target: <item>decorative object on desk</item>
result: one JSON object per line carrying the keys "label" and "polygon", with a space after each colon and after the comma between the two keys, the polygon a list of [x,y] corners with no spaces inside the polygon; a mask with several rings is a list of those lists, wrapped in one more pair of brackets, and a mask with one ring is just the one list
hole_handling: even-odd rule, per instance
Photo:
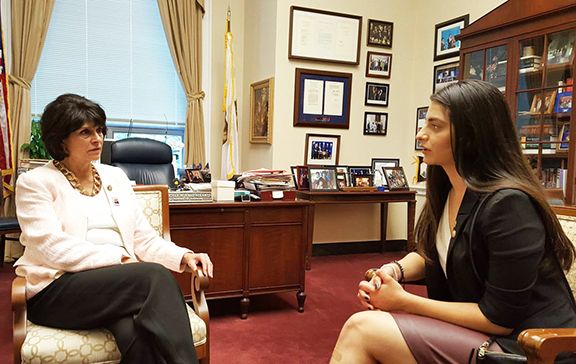
{"label": "decorative object on desk", "polygon": [[[416,129],[416,136],[420,131],[425,125],[426,123],[426,117],[428,109],[428,106],[424,107],[421,107],[417,108]],[[415,143],[415,150],[421,150],[423,149],[418,140],[416,140]]]}
{"label": "decorative object on desk", "polygon": [[350,186],[355,187],[355,177],[358,176],[366,176],[371,178],[372,180],[373,176],[373,172],[370,166],[349,166],[348,169]]}
{"label": "decorative object on desk", "polygon": [[348,170],[348,166],[344,165],[337,165],[335,166],[337,174],[344,174],[345,178],[345,186],[351,186],[350,181]]}
{"label": "decorative object on desk", "polygon": [[379,135],[383,136],[387,135],[387,129],[388,113],[369,112],[365,112],[364,124],[363,133],[365,135]]}
{"label": "decorative object on desk", "polygon": [[557,144],[557,150],[560,151],[568,151],[569,149],[570,133],[570,123],[566,123],[562,125],[560,136],[560,143]]}
{"label": "decorative object on desk", "polygon": [[400,167],[383,167],[383,171],[388,184],[388,188],[390,191],[399,190],[409,190],[409,186],[403,167],[399,166]]}
{"label": "decorative object on desk", "polygon": [[296,173],[298,177],[298,189],[301,190],[309,190],[310,188],[309,171],[309,167],[307,166],[297,166],[297,173]]}
{"label": "decorative object on desk", "polygon": [[564,64],[571,65],[573,60],[574,54],[573,50],[575,41],[575,35],[576,33],[573,29],[560,32],[549,35],[549,40],[547,58],[547,66]]}
{"label": "decorative object on desk", "polygon": [[340,146],[340,135],[311,134],[307,133],[306,136],[304,165],[326,165],[333,166],[338,165]]}
{"label": "decorative object on desk", "polygon": [[454,83],[458,82],[459,76],[459,62],[447,63],[449,64],[438,65],[434,67],[433,93],[434,93],[447,86]]}
{"label": "decorative object on desk", "polygon": [[356,187],[374,187],[373,184],[373,175],[354,174],[353,177],[353,186]]}
{"label": "decorative object on desk", "polygon": [[339,189],[337,181],[336,171],[335,167],[309,167],[310,179],[310,191],[338,191]]}
{"label": "decorative object on desk", "polygon": [[469,15],[467,14],[436,25],[435,28],[434,61],[436,61],[452,57],[458,56],[460,49],[460,41],[456,40],[455,37],[460,34],[461,30],[469,24]]}
{"label": "decorative object on desk", "polygon": [[250,89],[250,133],[249,142],[253,143],[272,144],[273,107],[274,93],[274,78],[273,77],[251,84]]}
{"label": "decorative object on desk", "polygon": [[206,191],[196,191],[178,189],[178,190],[168,190],[169,204],[172,205],[178,204],[201,203],[212,202],[212,194],[210,190]]}
{"label": "decorative object on desk", "polygon": [[293,126],[336,128],[348,129],[349,125],[351,96],[352,74],[348,73],[333,72],[316,70],[296,68],[295,75],[295,86],[294,115]]}
{"label": "decorative object on desk", "polygon": [[295,6],[291,6],[290,17],[289,43],[288,58],[350,64],[359,65],[362,16],[358,16]]}
{"label": "decorative object on desk", "polygon": [[367,82],[366,84],[365,101],[365,105],[372,106],[380,106],[387,107],[388,105],[390,84],[374,83]]}
{"label": "decorative object on desk", "polygon": [[236,183],[233,181],[216,180],[211,182],[212,184],[212,192],[214,201],[223,202],[233,202],[235,197],[234,195],[234,191]]}
{"label": "decorative object on desk", "polygon": [[293,179],[293,182],[296,189],[298,189],[298,182],[297,171],[297,167],[295,166],[290,166],[291,171]]}
{"label": "decorative object on desk", "polygon": [[205,181],[200,169],[187,169],[185,170],[187,179],[189,183],[204,183]]}
{"label": "decorative object on desk", "polygon": [[373,182],[373,186],[387,186],[387,182],[384,176],[382,168],[385,167],[395,167],[399,166],[399,159],[395,158],[372,158],[371,167],[374,175]]}
{"label": "decorative object on desk", "polygon": [[427,164],[423,162],[423,156],[413,156],[414,162],[413,160],[412,164],[417,164],[417,171],[412,181],[413,183],[414,184],[418,182],[425,182],[426,180],[426,176]]}
{"label": "decorative object on desk", "polygon": [[568,92],[558,93],[556,96],[556,100],[554,108],[554,112],[557,113],[568,113],[571,111],[572,107],[572,91]]}
{"label": "decorative object on desk", "polygon": [[390,78],[391,70],[392,54],[375,52],[368,51],[367,56],[366,73],[366,77]]}
{"label": "decorative object on desk", "polygon": [[348,174],[346,173],[341,173],[337,172],[336,179],[337,177],[338,187],[341,191],[344,188],[349,186],[348,178]]}
{"label": "decorative object on desk", "polygon": [[382,47],[391,48],[392,46],[393,34],[393,23],[391,22],[381,21],[372,19],[368,19],[367,46],[378,46]]}

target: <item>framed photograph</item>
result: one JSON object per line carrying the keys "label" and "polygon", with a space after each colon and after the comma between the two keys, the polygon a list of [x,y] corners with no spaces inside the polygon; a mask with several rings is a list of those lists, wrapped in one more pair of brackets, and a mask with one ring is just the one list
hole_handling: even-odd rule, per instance
{"label": "framed photograph", "polygon": [[307,166],[297,166],[296,169],[296,173],[298,180],[298,189],[301,190],[309,190],[310,188],[309,171],[309,167]]}
{"label": "framed photograph", "polygon": [[364,130],[363,135],[378,135],[385,136],[387,133],[387,119],[388,115],[387,113],[365,112],[364,125]]}
{"label": "framed photograph", "polygon": [[295,166],[290,166],[291,171],[293,179],[293,183],[296,189],[298,189],[298,182],[297,167]]}
{"label": "framed photograph", "polygon": [[575,42],[575,36],[573,30],[567,30],[569,31],[560,32],[549,35],[549,43],[547,53],[547,65],[572,64],[573,60],[574,54],[573,50]]}
{"label": "framed photograph", "polygon": [[453,83],[458,82],[459,72],[459,62],[449,63],[450,64],[439,65],[434,67],[433,93],[434,93],[447,86]]}
{"label": "framed photograph", "polygon": [[334,166],[338,165],[340,145],[340,135],[309,134],[306,134],[305,153],[304,165],[323,165]]}
{"label": "framed photograph", "polygon": [[423,156],[418,156],[418,165],[416,178],[416,182],[425,182],[426,180],[426,176],[427,164],[423,162]]}
{"label": "framed photograph", "polygon": [[249,143],[257,143],[272,144],[272,132],[273,110],[274,77],[251,84],[250,89],[250,132]]}
{"label": "framed photograph", "polygon": [[365,101],[365,105],[376,106],[380,106],[387,107],[388,105],[389,93],[390,85],[382,83],[373,83],[367,82],[366,85]]}
{"label": "framed photograph", "polygon": [[456,36],[460,34],[461,30],[469,24],[469,14],[438,24],[435,27],[434,61],[436,61],[452,57],[458,56],[460,49],[460,42],[455,39]]}
{"label": "framed photograph", "polygon": [[372,173],[371,167],[369,166],[349,166],[348,169],[348,173],[351,175],[357,174],[360,175],[371,175]]}
{"label": "framed photograph", "polygon": [[310,191],[338,191],[339,189],[337,179],[336,171],[335,167],[309,167],[310,179]]}
{"label": "framed photograph", "polygon": [[393,32],[393,23],[384,21],[369,19],[368,22],[368,27],[367,46],[378,46],[382,47],[391,48],[392,46]]}
{"label": "framed photograph", "polygon": [[[428,109],[428,106],[424,107],[421,107],[417,108],[416,128],[416,132],[415,134],[416,136],[425,125],[426,123],[426,117]],[[423,150],[423,149],[418,140],[416,140],[415,143],[415,150]]]}
{"label": "framed photograph", "polygon": [[348,166],[344,165],[337,165],[335,166],[337,173],[341,173],[346,174],[348,173]]}
{"label": "framed photograph", "polygon": [[387,182],[384,176],[382,167],[395,167],[399,166],[399,159],[395,158],[372,158],[372,170],[374,175],[373,182],[373,186],[387,186]]}
{"label": "framed photograph", "polygon": [[290,17],[289,42],[289,58],[359,65],[362,20],[361,16],[352,15],[295,6],[291,6]]}
{"label": "framed photograph", "polygon": [[349,187],[350,185],[348,175],[347,173],[341,173],[337,172],[337,181],[338,187],[340,190],[346,187]]}
{"label": "framed photograph", "polygon": [[572,106],[572,92],[570,91],[571,92],[566,92],[558,93],[556,96],[556,100],[554,108],[554,112],[557,113],[567,113],[571,112]]}
{"label": "framed photograph", "polygon": [[398,190],[409,190],[408,182],[404,172],[403,167],[399,166],[397,167],[384,167],[383,170],[388,186],[389,191]]}
{"label": "framed photograph", "polygon": [[189,183],[203,183],[205,182],[204,178],[200,169],[186,169],[185,172]]}
{"label": "framed photograph", "polygon": [[392,54],[385,53],[371,52],[369,51],[367,54],[366,77],[390,78],[391,70]]}
{"label": "framed photograph", "polygon": [[296,68],[295,85],[294,116],[293,126],[336,128],[348,129],[349,125],[351,94],[352,73],[343,73]]}
{"label": "framed photograph", "polygon": [[373,177],[372,175],[368,175],[354,174],[353,177],[353,186],[356,187],[372,187],[373,185]]}
{"label": "framed photograph", "polygon": [[569,150],[570,130],[570,125],[569,123],[565,123],[562,127],[560,135],[560,143],[557,144],[557,150],[560,151],[567,151]]}
{"label": "framed photograph", "polygon": [[531,107],[531,113],[536,114],[540,113],[543,110],[545,114],[550,114],[554,110],[554,106],[556,101],[556,95],[557,91],[557,90],[544,92],[544,97],[542,97],[542,94],[538,93],[534,95]]}

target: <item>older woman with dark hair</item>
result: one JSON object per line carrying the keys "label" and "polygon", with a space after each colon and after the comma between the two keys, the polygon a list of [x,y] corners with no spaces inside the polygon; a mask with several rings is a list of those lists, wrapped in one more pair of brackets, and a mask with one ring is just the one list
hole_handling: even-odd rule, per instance
{"label": "older woman with dark hair", "polygon": [[43,167],[32,170],[19,177],[16,188],[17,214],[22,231],[20,241],[26,248],[24,254],[15,264],[17,274],[27,279],[28,318],[36,324],[65,329],[88,329],[104,327],[110,330],[116,339],[124,363],[197,363],[185,301],[176,281],[168,269],[181,273],[187,266],[194,270],[200,265],[203,272],[211,278],[213,267],[207,254],[197,254],[160,238],[148,222],[135,199],[130,182],[121,168],[91,163],[99,159],[106,130],[106,114],[99,105],[78,95],[66,94],[60,96],[46,107],[41,121],[42,139],[54,160]]}
{"label": "older woman with dark hair", "polygon": [[[372,279],[359,284],[358,298],[367,311],[353,315],[344,326],[333,353],[331,363],[467,363],[474,357],[470,352],[494,336],[490,350],[522,354],[516,342],[520,332],[528,328],[551,327],[576,327],[576,306],[563,271],[569,269],[574,259],[574,249],[547,202],[541,186],[522,153],[506,101],[496,87],[481,81],[461,81],[442,89],[432,96],[425,127],[418,132],[417,139],[423,147],[424,161],[427,165],[427,198],[416,227],[416,252],[409,253],[403,259],[383,265]],[[429,297],[420,297],[405,291],[399,283],[425,278]],[[574,356],[566,354],[557,362],[574,363]]]}

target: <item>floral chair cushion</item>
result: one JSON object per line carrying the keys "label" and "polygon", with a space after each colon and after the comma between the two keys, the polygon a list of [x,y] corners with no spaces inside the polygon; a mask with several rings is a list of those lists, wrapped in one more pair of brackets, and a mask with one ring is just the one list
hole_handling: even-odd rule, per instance
{"label": "floral chair cushion", "polygon": [[[69,364],[84,363],[118,363],[120,359],[120,354],[113,336],[107,329],[81,330],[63,330],[36,325],[28,321],[26,338],[22,348],[22,363],[31,364],[65,363]],[[206,325],[194,312],[191,308],[187,305],[193,337],[194,345],[198,346],[206,343]]]}

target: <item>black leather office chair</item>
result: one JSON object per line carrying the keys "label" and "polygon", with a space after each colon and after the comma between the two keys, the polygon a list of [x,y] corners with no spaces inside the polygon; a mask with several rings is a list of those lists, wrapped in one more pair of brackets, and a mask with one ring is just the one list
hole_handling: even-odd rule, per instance
{"label": "black leather office chair", "polygon": [[164,143],[155,140],[143,138],[126,138],[112,143],[110,153],[112,165],[119,167],[125,171],[130,180],[134,180],[137,184],[150,185],[155,184],[166,185],[170,185],[175,177],[172,162],[172,150],[170,146]]}

